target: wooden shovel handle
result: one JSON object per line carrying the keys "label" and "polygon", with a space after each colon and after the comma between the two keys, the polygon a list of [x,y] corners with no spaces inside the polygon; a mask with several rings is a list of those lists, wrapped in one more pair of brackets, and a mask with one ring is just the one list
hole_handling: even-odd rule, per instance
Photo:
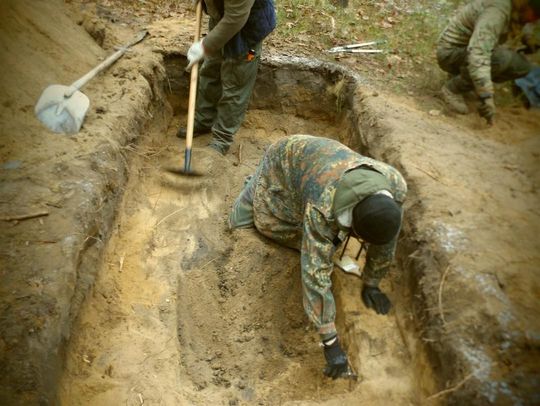
{"label": "wooden shovel handle", "polygon": [[119,59],[129,48],[138,43],[142,41],[146,36],[148,34],[148,30],[142,30],[136,35],[134,39],[127,44],[123,46],[117,51],[89,72],[79,79],[71,84],[68,91],[66,92],[65,97],[70,97],[78,90],[98,74],[106,69]]}
{"label": "wooden shovel handle", "polygon": [[[195,63],[191,68],[190,85],[189,94],[188,111],[186,135],[186,150],[190,150],[192,145],[194,126],[194,121],[197,89],[198,71],[199,64]],[[196,19],[195,42],[200,40],[201,33],[202,7],[202,1],[198,0],[196,8]]]}

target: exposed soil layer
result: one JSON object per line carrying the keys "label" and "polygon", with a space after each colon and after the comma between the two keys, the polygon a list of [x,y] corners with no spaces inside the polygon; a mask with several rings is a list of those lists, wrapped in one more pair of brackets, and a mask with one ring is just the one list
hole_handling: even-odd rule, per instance
{"label": "exposed soil layer", "polygon": [[[460,403],[537,404],[540,326],[538,318],[539,264],[538,160],[540,153],[539,114],[517,108],[502,110],[496,127],[488,129],[474,116],[459,118],[429,114],[413,102],[371,88],[365,79],[336,66],[305,59],[282,58],[271,48],[262,66],[249,114],[230,154],[224,158],[205,148],[208,136],[196,139],[193,164],[206,175],[200,178],[181,178],[164,172],[166,166],[182,167],[183,143],[173,135],[185,117],[187,80],[181,73],[192,27],[190,11],[150,24],[150,37],[83,89],[93,102],[81,132],[72,138],[48,133],[33,116],[33,105],[48,83],[70,84],[131,37],[138,26],[114,17],[114,11],[82,3],[7,1],[0,5],[1,60],[0,105],[1,213],[5,223],[0,235],[2,258],[0,297],[0,404],[54,403],[58,397],[63,404],[208,404],[212,403],[312,404],[420,404],[437,391],[451,389],[430,399]],[[380,317],[366,310],[359,299],[360,280],[336,272],[334,286],[339,308],[338,326],[360,381],[331,381],[322,377],[323,358],[314,332],[302,312],[298,254],[282,248],[248,230],[228,232],[225,221],[231,205],[268,143],[297,132],[336,138],[403,171],[410,188],[397,266],[383,285],[395,305],[390,317]],[[6,219],[37,213],[41,216],[18,221]]]}
{"label": "exposed soil layer", "polygon": [[[362,377],[360,383],[324,379],[321,372],[324,362],[315,332],[306,319],[302,308],[299,257],[296,252],[282,248],[248,230],[230,232],[226,226],[226,217],[233,200],[242,186],[244,177],[252,172],[264,148],[290,131],[310,133],[323,129],[330,136],[337,136],[335,123],[303,119],[286,114],[277,115],[252,109],[238,137],[236,149],[225,158],[204,148],[209,136],[197,138],[193,157],[195,169],[205,174],[202,178],[185,178],[163,172],[163,167],[181,167],[181,142],[173,136],[179,123],[175,120],[166,131],[152,131],[137,149],[140,158],[134,164],[119,218],[105,257],[105,264],[95,285],[93,296],[85,304],[68,351],[67,369],[61,384],[63,403],[109,404],[120,399],[131,404],[146,402],[209,404],[249,403],[280,404],[297,401],[321,403],[353,403],[360,400],[381,404],[389,400],[399,404],[420,402],[423,388],[407,345],[416,353],[415,340],[404,310],[389,317],[382,317],[363,311],[359,297],[360,281],[354,276],[337,275],[336,288],[341,311],[340,327],[354,367]],[[387,288],[396,303],[407,303],[397,288],[399,276],[397,272]],[[383,381],[392,384],[379,393]],[[425,378],[434,388],[428,373]]]}

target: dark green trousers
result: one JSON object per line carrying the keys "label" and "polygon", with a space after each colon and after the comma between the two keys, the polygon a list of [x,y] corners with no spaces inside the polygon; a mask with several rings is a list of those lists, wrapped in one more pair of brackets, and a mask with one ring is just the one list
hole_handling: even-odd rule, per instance
{"label": "dark green trousers", "polygon": [[200,70],[199,75],[195,120],[195,126],[201,128],[211,128],[213,135],[211,146],[223,153],[227,152],[233,141],[233,137],[243,122],[255,82],[262,49],[262,42],[252,49],[255,53],[254,59],[249,59],[247,54],[234,58],[224,58],[221,54],[205,58]]}
{"label": "dark green trousers", "polygon": [[[463,46],[449,49],[439,48],[437,51],[437,58],[439,66],[445,71],[450,73],[451,77],[447,85],[450,90],[455,93],[464,93],[473,90],[474,86],[467,67],[467,49]],[[507,48],[498,47],[493,50],[491,61],[491,80],[495,83],[500,83],[522,77],[527,75],[532,67],[531,63],[522,55]]]}

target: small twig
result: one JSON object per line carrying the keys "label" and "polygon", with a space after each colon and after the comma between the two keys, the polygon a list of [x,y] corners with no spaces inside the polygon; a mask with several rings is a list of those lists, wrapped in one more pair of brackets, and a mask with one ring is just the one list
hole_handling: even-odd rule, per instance
{"label": "small twig", "polygon": [[446,321],[444,317],[443,307],[442,298],[443,286],[448,272],[450,268],[449,264],[443,273],[440,284],[439,288],[438,297],[438,303],[439,313],[444,326],[446,323]]}
{"label": "small twig", "polygon": [[91,239],[92,239],[103,244],[103,242],[100,238],[88,235],[85,239],[83,243],[85,244],[85,243]]}
{"label": "small twig", "polygon": [[439,392],[428,397],[427,400],[432,400],[445,395],[447,394],[455,391],[465,384],[465,383],[475,374],[471,373],[468,375],[462,380],[459,383],[452,387]]}
{"label": "small twig", "polygon": [[170,79],[168,75],[166,75],[167,83],[168,83],[169,93],[171,94],[173,93],[172,90]]}
{"label": "small twig", "polygon": [[156,223],[155,227],[156,227],[163,222],[163,221],[177,213],[185,209],[183,208],[181,208],[166,216],[158,222]]}
{"label": "small twig", "polygon": [[240,143],[238,151],[238,164],[240,165],[242,161],[242,149],[243,145],[244,144]]}
{"label": "small twig", "polygon": [[214,261],[220,257],[216,257],[206,263],[200,268],[198,269],[201,270],[202,270],[207,266]]}
{"label": "small twig", "polygon": [[33,243],[46,244],[53,244],[59,242],[55,240],[30,240],[29,242]]}
{"label": "small twig", "polygon": [[19,215],[5,216],[0,218],[0,220],[7,221],[18,221],[35,218],[49,215],[49,211],[40,211],[38,212],[32,213]]}
{"label": "small twig", "polygon": [[157,205],[161,197],[162,189],[162,187],[160,187],[158,196],[154,204],[152,211],[155,212]]}
{"label": "small twig", "polygon": [[125,256],[123,255],[122,255],[119,260],[119,272],[122,272],[123,268],[124,260]]}
{"label": "small twig", "polygon": [[440,179],[440,178],[428,171],[418,166],[414,165],[413,166],[419,170],[432,178],[437,181],[442,183]]}

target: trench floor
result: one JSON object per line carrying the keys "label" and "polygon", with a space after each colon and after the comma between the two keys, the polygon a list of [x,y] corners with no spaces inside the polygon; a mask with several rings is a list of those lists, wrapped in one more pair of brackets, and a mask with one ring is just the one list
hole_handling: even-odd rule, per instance
{"label": "trench floor", "polygon": [[226,225],[227,214],[247,175],[253,172],[266,146],[280,138],[297,132],[339,138],[339,129],[332,123],[260,111],[250,111],[230,153],[222,157],[206,148],[210,135],[194,139],[193,167],[205,175],[201,177],[185,177],[169,174],[163,168],[182,167],[184,143],[174,135],[180,119],[176,116],[166,131],[154,128],[133,151],[130,177],[95,286],[84,304],[67,349],[66,366],[60,385],[60,400],[67,405],[276,404],[420,404],[426,393],[433,391],[432,374],[415,333],[399,270],[395,269],[384,285],[395,305],[389,317],[378,316],[364,307],[360,299],[360,281],[355,277],[335,272],[334,290],[338,306],[338,325],[353,366],[360,377],[358,382],[323,378],[324,359],[315,333],[304,314],[301,301],[299,258],[296,252],[280,247],[251,230],[228,231]]}

